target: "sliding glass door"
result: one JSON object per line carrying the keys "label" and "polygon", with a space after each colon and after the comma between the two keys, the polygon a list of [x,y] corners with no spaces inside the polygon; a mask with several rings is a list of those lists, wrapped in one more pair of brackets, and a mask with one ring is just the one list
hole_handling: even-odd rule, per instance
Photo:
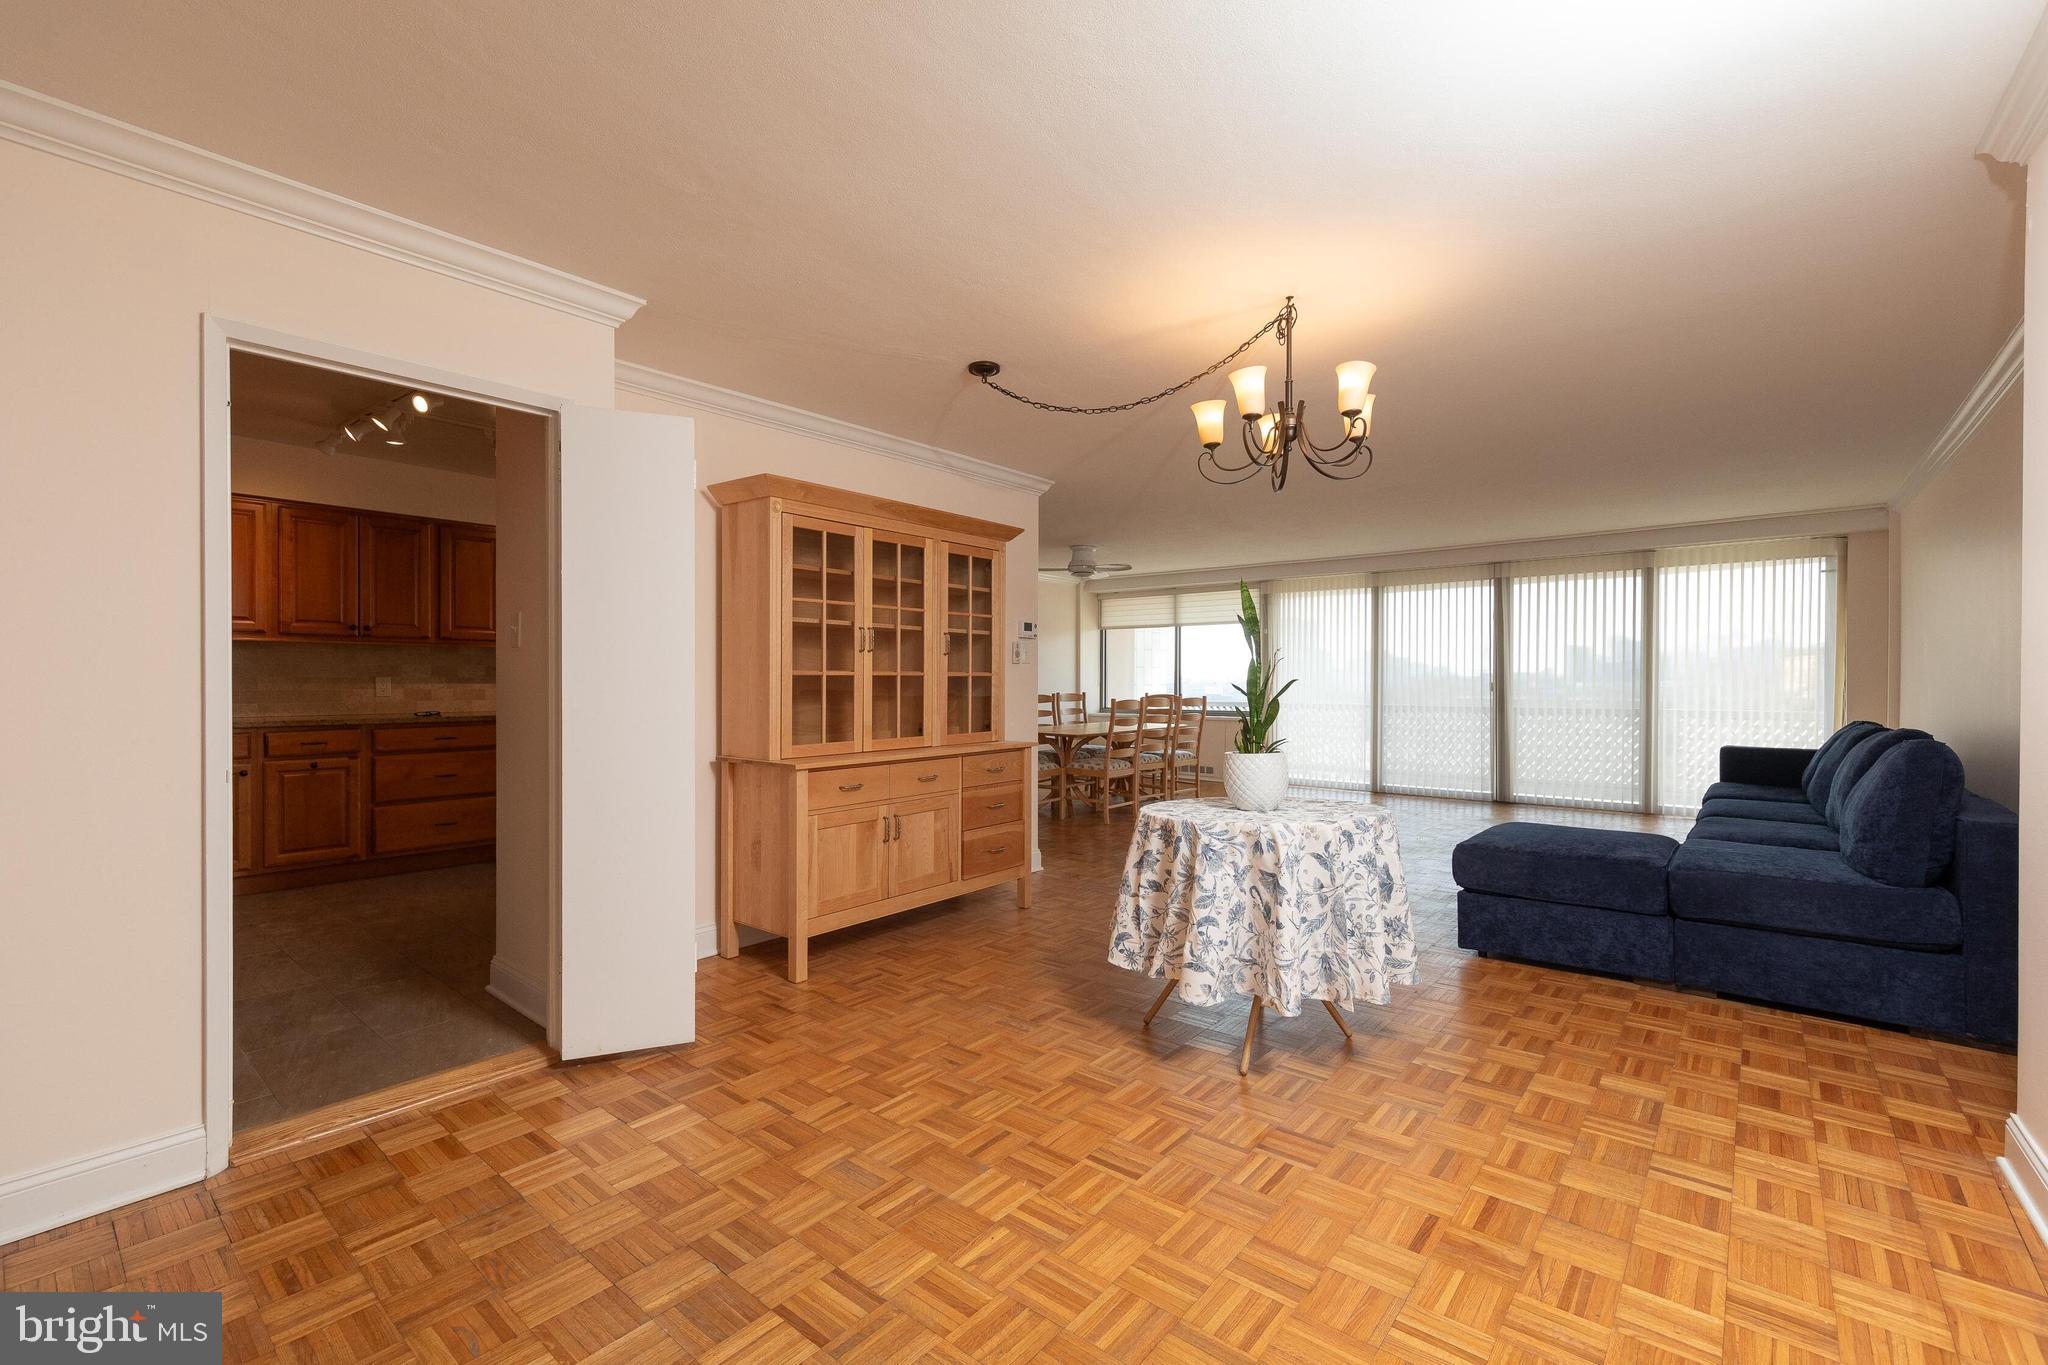
{"label": "sliding glass door", "polygon": [[1379,594],[1380,625],[1379,712],[1380,758],[1379,787],[1386,791],[1490,799],[1494,786],[1494,704],[1495,584],[1489,569],[1436,574],[1382,576]]}
{"label": "sliding glass door", "polygon": [[1641,808],[1645,795],[1644,676],[1644,582],[1648,560],[1553,561],[1509,566],[1506,580],[1506,796],[1513,801],[1615,809]]}

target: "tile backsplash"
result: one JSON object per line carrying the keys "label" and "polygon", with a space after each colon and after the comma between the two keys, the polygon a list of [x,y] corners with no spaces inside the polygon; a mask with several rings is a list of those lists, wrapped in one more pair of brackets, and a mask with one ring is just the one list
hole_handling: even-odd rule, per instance
{"label": "tile backsplash", "polygon": [[[233,708],[236,722],[327,716],[406,716],[428,708],[454,714],[493,712],[495,701],[495,650],[395,644],[337,644],[237,642],[233,647]],[[390,696],[377,696],[377,679],[390,679]]]}

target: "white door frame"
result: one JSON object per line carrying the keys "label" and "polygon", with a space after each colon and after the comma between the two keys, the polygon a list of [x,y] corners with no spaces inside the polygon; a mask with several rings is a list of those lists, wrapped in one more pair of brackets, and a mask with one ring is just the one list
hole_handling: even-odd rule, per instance
{"label": "white door frame", "polygon": [[[202,318],[201,394],[202,398],[202,914],[203,1035],[202,1102],[208,1176],[226,1168],[232,1136],[233,1029],[233,872],[231,534],[230,515],[232,453],[229,402],[230,352],[247,351],[534,413],[549,421],[546,464],[550,618],[559,619],[559,415],[570,400],[206,313]],[[549,1042],[560,1037],[560,797],[559,630],[551,630],[548,676],[549,974]]]}

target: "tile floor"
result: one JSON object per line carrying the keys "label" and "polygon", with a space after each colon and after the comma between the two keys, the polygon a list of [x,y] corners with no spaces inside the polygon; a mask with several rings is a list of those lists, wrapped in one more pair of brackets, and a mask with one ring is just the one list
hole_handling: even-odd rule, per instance
{"label": "tile floor", "polygon": [[476,865],[240,897],[235,907],[235,1127],[238,1132],[411,1079],[504,1053],[544,1038],[544,1030],[484,992],[494,943],[494,866]]}

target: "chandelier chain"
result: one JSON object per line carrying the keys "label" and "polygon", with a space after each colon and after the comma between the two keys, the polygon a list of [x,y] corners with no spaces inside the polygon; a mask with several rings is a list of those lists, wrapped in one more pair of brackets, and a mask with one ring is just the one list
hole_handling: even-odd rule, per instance
{"label": "chandelier chain", "polygon": [[1016,392],[996,382],[989,376],[981,376],[981,382],[991,389],[1025,405],[1045,411],[1081,415],[1104,415],[1132,410],[1172,396],[1213,375],[1242,356],[1263,338],[1287,321],[1294,308],[1290,298],[1289,303],[1259,330],[1230,353],[1206,369],[1170,387],[1140,398],[1118,404],[1094,407],[1057,404],[1035,399]]}

